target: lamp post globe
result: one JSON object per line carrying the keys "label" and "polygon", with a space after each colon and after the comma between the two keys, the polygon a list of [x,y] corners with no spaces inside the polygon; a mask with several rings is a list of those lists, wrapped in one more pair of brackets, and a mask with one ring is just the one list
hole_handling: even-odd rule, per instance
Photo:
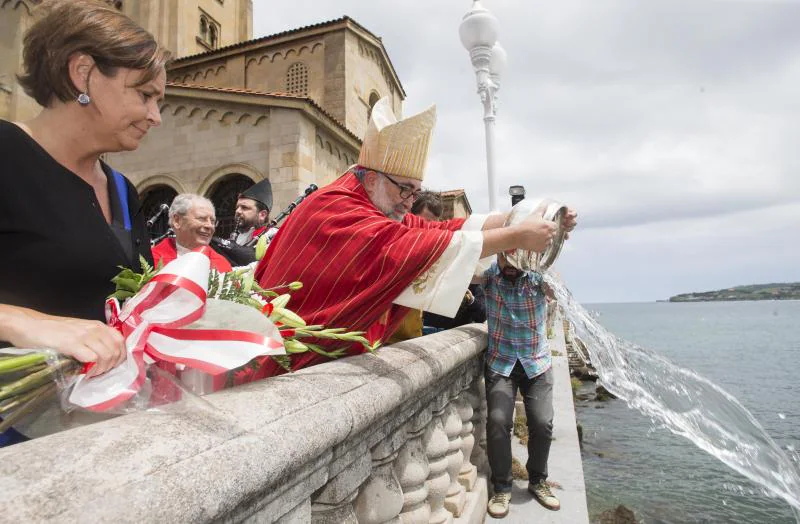
{"label": "lamp post globe", "polygon": [[459,28],[459,35],[462,43],[469,53],[471,62],[476,76],[477,88],[484,110],[483,118],[485,126],[486,138],[487,175],[490,211],[498,211],[495,180],[494,131],[496,108],[496,94],[500,85],[500,80],[507,62],[507,54],[497,42],[499,31],[499,24],[495,16],[484,7],[480,0],[473,0],[471,9],[464,16]]}
{"label": "lamp post globe", "polygon": [[474,0],[471,10],[465,14],[460,25],[459,33],[462,44],[467,50],[471,52],[477,48],[484,47],[491,49],[496,42],[499,30],[499,24],[495,16],[484,7],[479,0]]}
{"label": "lamp post globe", "polygon": [[489,68],[490,76],[496,87],[499,88],[501,78],[506,69],[507,61],[507,54],[506,52],[499,42],[496,42],[492,49],[492,51]]}

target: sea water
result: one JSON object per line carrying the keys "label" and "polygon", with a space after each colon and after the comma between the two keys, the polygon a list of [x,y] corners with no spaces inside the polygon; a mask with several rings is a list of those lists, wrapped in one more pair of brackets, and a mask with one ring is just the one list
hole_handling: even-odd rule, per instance
{"label": "sea water", "polygon": [[551,282],[567,319],[575,326],[575,333],[586,345],[603,385],[621,399],[609,403],[577,402],[578,418],[584,427],[584,463],[590,509],[604,509],[622,503],[634,509],[641,520],[651,522],[800,522],[800,397],[796,374],[800,356],[800,302],[670,303],[593,305],[589,310],[575,301],[564,286]]}

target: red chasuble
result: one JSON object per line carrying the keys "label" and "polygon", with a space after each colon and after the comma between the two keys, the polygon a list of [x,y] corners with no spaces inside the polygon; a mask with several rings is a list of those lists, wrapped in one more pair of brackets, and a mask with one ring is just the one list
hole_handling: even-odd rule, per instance
{"label": "red chasuble", "polygon": [[[408,213],[402,222],[390,220],[373,205],[362,185],[352,173],[347,173],[335,182],[310,195],[288,218],[270,244],[265,256],[256,268],[256,278],[262,287],[270,288],[296,281],[303,282],[303,288],[293,293],[288,308],[299,314],[307,323],[367,332],[369,341],[387,340],[409,309],[391,304],[417,277],[430,268],[446,249],[454,232],[462,227],[464,218],[441,222],[430,222]],[[295,370],[327,360],[314,352],[291,355],[291,368]],[[269,358],[260,375],[271,376],[283,373],[282,369]],[[326,348],[342,347],[342,342],[314,340]],[[354,345],[348,354],[356,354],[365,351],[361,345]]]}
{"label": "red chasuble", "polygon": [[[151,249],[155,265],[157,265],[161,259],[164,265],[176,259],[177,255],[176,242],[174,238],[168,238],[163,240]],[[211,263],[211,267],[221,273],[233,271],[230,263],[221,255],[209,247],[208,252]]]}

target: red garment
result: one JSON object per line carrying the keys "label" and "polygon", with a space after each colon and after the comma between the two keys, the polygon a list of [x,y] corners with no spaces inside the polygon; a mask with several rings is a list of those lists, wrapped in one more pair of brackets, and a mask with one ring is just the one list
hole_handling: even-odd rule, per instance
{"label": "red garment", "polygon": [[[293,292],[289,307],[309,323],[367,332],[369,341],[385,340],[395,329],[408,309],[392,304],[393,300],[440,257],[450,242],[453,232],[462,228],[464,218],[441,222],[429,222],[408,212],[402,222],[390,220],[373,205],[362,185],[352,173],[347,173],[334,183],[310,195],[289,217],[270,244],[267,253],[256,269],[256,278],[262,287],[270,288],[296,281],[303,282],[303,289]],[[293,370],[325,361],[325,357],[309,352],[291,356],[291,366]],[[262,371],[263,377],[279,374],[284,371],[270,359]],[[341,341],[314,341],[328,348],[342,347]],[[364,347],[355,344],[348,354],[362,353]]]}
{"label": "red garment", "polygon": [[[157,265],[161,259],[164,265],[176,259],[177,255],[176,242],[174,238],[166,238],[152,248],[153,262]],[[208,252],[211,263],[211,267],[222,273],[233,271],[230,263],[221,255],[209,247]]]}

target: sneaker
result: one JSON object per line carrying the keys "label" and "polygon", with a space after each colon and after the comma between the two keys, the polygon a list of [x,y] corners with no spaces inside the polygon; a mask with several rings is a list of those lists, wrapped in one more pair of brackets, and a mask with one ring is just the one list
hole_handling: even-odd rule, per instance
{"label": "sneaker", "polygon": [[529,483],[528,490],[541,505],[548,509],[555,511],[560,509],[560,501],[552,492],[550,486],[546,480],[541,480],[535,483]]}
{"label": "sneaker", "polygon": [[511,492],[499,492],[494,494],[494,496],[489,500],[487,511],[489,515],[495,518],[504,518],[508,513],[511,496]]}

